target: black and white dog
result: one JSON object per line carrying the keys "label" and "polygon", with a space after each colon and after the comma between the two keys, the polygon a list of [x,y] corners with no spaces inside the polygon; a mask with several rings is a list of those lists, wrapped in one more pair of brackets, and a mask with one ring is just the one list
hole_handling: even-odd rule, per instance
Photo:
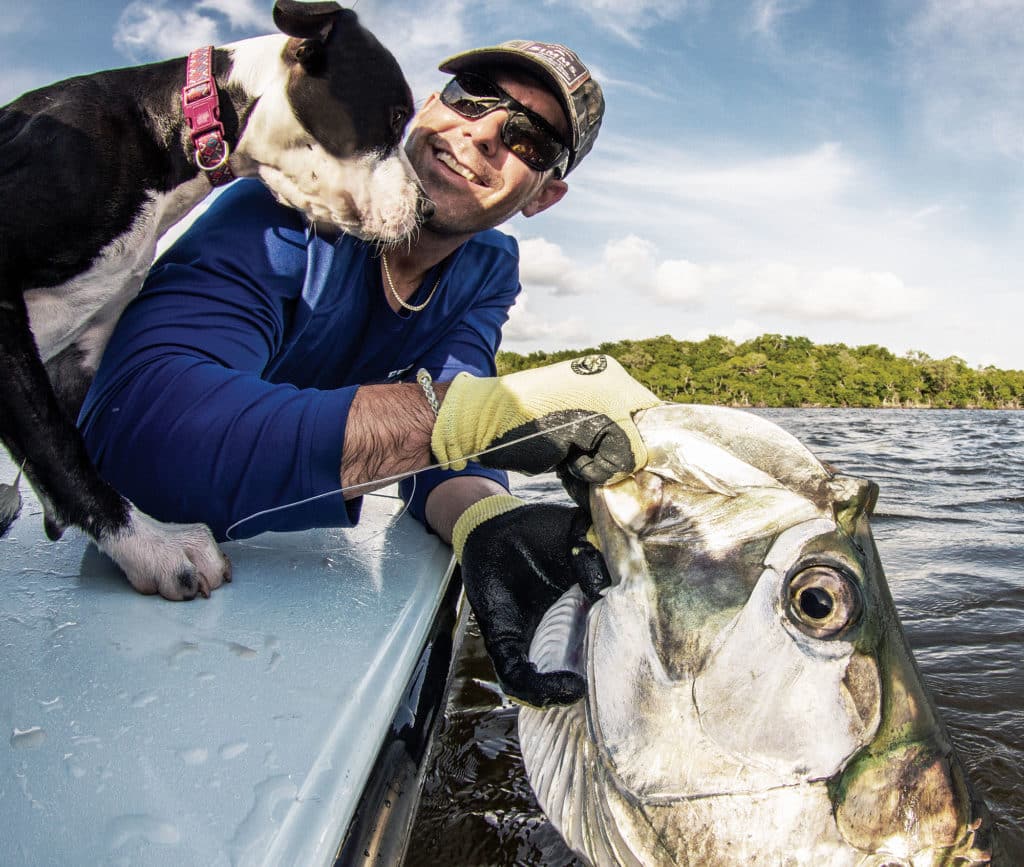
{"label": "black and white dog", "polygon": [[330,2],[276,1],[273,20],[282,33],[237,42],[206,55],[225,148],[212,163],[199,154],[183,112],[186,59],[76,77],[26,94],[0,110],[0,336],[0,438],[30,480],[44,506],[46,533],[55,540],[69,524],[80,527],[122,568],[135,590],[179,600],[207,594],[230,577],[230,566],[205,525],[167,525],[146,516],[104,482],[89,459],[74,421],[118,316],[138,290],[151,263],[159,236],[212,191],[207,170],[260,177],[281,202],[304,211],[311,220],[387,243],[407,237],[431,210],[400,144],[413,109],[411,93],[396,60],[350,11]]}

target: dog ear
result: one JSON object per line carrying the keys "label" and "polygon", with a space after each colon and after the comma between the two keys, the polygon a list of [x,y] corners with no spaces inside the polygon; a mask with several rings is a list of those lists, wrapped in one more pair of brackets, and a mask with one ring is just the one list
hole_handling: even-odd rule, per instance
{"label": "dog ear", "polygon": [[348,9],[344,9],[337,3],[330,0],[323,2],[300,2],[300,0],[276,0],[273,10],[273,20],[279,30],[289,36],[305,39],[324,41],[340,16],[355,17],[355,13]]}

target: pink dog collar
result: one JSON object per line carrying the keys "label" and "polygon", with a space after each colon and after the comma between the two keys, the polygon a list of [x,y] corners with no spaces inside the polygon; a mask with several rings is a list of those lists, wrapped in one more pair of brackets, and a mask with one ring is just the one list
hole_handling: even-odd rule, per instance
{"label": "pink dog collar", "polygon": [[184,116],[191,130],[191,138],[195,151],[195,160],[199,169],[205,173],[211,185],[216,187],[232,181],[234,176],[228,163],[230,148],[224,136],[224,128],[219,118],[219,103],[217,89],[212,70],[212,46],[194,50],[188,55],[186,84],[182,91],[182,103]]}

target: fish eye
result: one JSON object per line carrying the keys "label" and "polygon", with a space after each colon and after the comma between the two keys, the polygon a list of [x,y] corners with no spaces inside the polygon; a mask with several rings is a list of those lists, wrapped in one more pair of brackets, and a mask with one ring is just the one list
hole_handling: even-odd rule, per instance
{"label": "fish eye", "polygon": [[854,581],[837,568],[825,565],[814,565],[801,570],[792,576],[789,583],[787,613],[791,621],[804,633],[812,638],[829,639],[839,637],[858,621],[862,609],[860,591]]}

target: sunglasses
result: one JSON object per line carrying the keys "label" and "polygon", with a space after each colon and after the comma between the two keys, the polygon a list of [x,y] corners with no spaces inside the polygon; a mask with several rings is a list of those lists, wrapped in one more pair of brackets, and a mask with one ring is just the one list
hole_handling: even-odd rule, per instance
{"label": "sunglasses", "polygon": [[502,141],[516,157],[532,169],[542,172],[555,168],[562,174],[568,161],[569,149],[551,124],[538,114],[525,107],[488,79],[472,73],[459,73],[445,86],[440,95],[441,103],[466,118],[476,119],[496,110],[503,109],[509,112],[501,130]]}

